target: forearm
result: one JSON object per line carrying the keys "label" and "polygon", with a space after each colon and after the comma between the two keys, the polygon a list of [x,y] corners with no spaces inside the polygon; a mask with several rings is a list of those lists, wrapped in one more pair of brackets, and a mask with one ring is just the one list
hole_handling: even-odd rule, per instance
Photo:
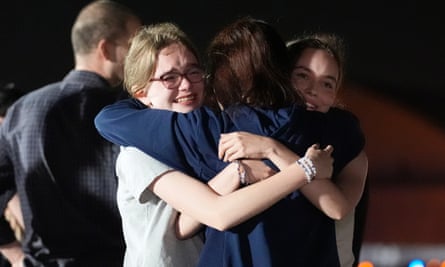
{"label": "forearm", "polygon": [[235,173],[230,174],[232,175],[227,175],[220,173],[213,178],[208,182],[208,186],[212,189],[219,195],[226,195],[234,191],[239,188],[240,184],[240,179],[238,174],[237,172]]}
{"label": "forearm", "polygon": [[299,156],[282,144],[282,143],[271,138],[267,138],[267,139],[269,143],[269,149],[267,153],[267,158],[275,164],[279,169],[283,169],[290,165],[300,158]]}
{"label": "forearm", "polygon": [[350,202],[346,198],[341,190],[332,181],[328,180],[324,180],[320,181],[314,181],[310,184],[301,189],[302,194],[315,206],[329,217],[335,220],[339,220],[345,217],[355,206]]}
{"label": "forearm", "polygon": [[[208,182],[208,186],[215,191],[218,195],[224,195],[228,194],[232,192],[238,188],[240,184],[238,175],[237,174],[225,176],[220,173]],[[198,221],[187,215],[183,213],[179,213],[177,218],[176,227],[176,235],[178,239],[186,239],[191,237],[197,233],[197,232],[202,226],[201,222]]]}
{"label": "forearm", "polygon": [[23,260],[24,259],[24,255],[23,251],[19,242],[16,241],[14,242],[6,245],[0,246],[0,251],[3,255],[11,264],[11,265],[16,264]]}
{"label": "forearm", "polygon": [[362,195],[366,179],[368,167],[368,162],[366,154],[362,151],[359,155],[350,162],[346,166],[339,174],[335,183],[330,180],[315,181],[302,189],[301,191],[311,202],[332,219],[339,220],[343,218],[355,208]]}
{"label": "forearm", "polygon": [[[270,178],[247,187],[242,188],[224,196],[220,196],[207,186],[194,179],[187,179],[177,176],[170,179],[164,179],[176,174],[168,173],[156,183],[153,189],[155,193],[179,211],[188,215],[205,224],[220,230],[225,230],[238,224],[265,210],[298,188],[306,184],[306,178],[304,172],[297,164],[293,164]],[[236,164],[231,164],[232,171],[236,171]],[[171,185],[175,184],[174,189]]]}
{"label": "forearm", "polygon": [[176,237],[181,240],[184,240],[190,238],[196,234],[202,227],[202,223],[189,216],[183,213],[178,213],[177,219],[175,224],[176,228]]}

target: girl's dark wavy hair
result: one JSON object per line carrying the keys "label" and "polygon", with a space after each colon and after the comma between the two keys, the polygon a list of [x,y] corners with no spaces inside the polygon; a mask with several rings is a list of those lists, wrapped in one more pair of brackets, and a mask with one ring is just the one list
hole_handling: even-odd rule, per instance
{"label": "girl's dark wavy hair", "polygon": [[247,104],[254,107],[277,108],[286,106],[302,100],[292,87],[290,81],[291,65],[285,43],[276,30],[269,24],[264,21],[248,17],[243,17],[225,27],[213,39],[207,51],[208,83],[206,98],[206,104],[213,106],[217,104],[223,107],[236,104]]}

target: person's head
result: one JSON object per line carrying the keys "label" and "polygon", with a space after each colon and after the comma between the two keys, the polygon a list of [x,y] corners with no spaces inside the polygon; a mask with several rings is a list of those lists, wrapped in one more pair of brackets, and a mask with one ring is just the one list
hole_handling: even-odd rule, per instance
{"label": "person's head", "polygon": [[293,89],[290,83],[290,75],[291,67],[285,43],[275,29],[266,22],[248,17],[237,20],[224,28],[213,38],[208,49],[209,84],[211,96],[216,98],[219,104],[225,107],[235,104],[247,104],[251,106],[275,108],[285,106],[299,101],[299,97]]}
{"label": "person's head", "polygon": [[129,45],[129,40],[137,29],[141,26],[141,21],[130,9],[116,2],[108,0],[94,1],[82,9],[75,20],[71,33],[71,40],[76,62],[76,69],[83,70],[93,71],[104,77],[112,86],[119,85],[123,79],[123,64]]}
{"label": "person's head", "polygon": [[204,73],[197,50],[187,35],[176,25],[172,23],[166,22],[151,25],[143,27],[133,38],[131,44],[128,54],[125,61],[124,76],[124,85],[129,94],[138,99],[149,107],[159,109],[166,109],[186,113],[198,107],[202,104],[204,88]]}
{"label": "person's head", "polygon": [[291,41],[287,44],[293,67],[291,79],[294,88],[298,90],[304,98],[308,109],[323,112],[327,112],[330,108],[336,104],[338,91],[342,84],[344,75],[344,53],[345,51],[343,39],[334,34],[322,33],[307,35]]}
{"label": "person's head", "polygon": [[14,83],[7,83],[3,84],[3,82],[0,87],[0,125],[3,121],[4,116],[5,117],[7,110],[15,101],[21,97],[24,93],[15,87]]}

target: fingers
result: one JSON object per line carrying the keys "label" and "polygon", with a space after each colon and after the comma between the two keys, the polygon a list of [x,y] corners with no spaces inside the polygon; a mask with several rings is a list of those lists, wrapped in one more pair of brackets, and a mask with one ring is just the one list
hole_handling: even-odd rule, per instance
{"label": "fingers", "polygon": [[[322,150],[329,153],[332,153],[334,149],[332,145],[328,145]],[[318,150],[320,149],[320,145],[317,143],[318,144],[314,144],[310,147],[313,149]]]}
{"label": "fingers", "polygon": [[224,133],[220,135],[220,139],[218,147],[218,157],[224,161],[228,162],[239,158],[243,156],[242,153],[242,149],[243,145],[242,138],[244,134],[243,132],[233,132],[229,133]]}
{"label": "fingers", "polygon": [[329,145],[323,150],[329,153],[330,154],[334,151],[334,147],[331,145]]}
{"label": "fingers", "polygon": [[220,139],[218,147],[218,157],[222,160],[226,162],[230,162],[238,157],[238,150],[237,148],[239,147],[238,142],[238,132],[234,132],[232,133],[222,134],[220,135]]}

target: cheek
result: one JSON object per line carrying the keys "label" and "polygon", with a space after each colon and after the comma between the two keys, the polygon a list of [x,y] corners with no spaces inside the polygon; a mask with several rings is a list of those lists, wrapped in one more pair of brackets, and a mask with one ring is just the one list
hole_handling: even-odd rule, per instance
{"label": "cheek", "polygon": [[173,90],[169,90],[157,88],[159,89],[155,91],[157,92],[148,93],[148,98],[153,108],[163,108],[170,107],[174,99]]}
{"label": "cheek", "polygon": [[335,102],[336,94],[332,92],[325,92],[322,96],[323,102],[328,105],[333,105]]}
{"label": "cheek", "polygon": [[305,91],[309,86],[310,82],[307,80],[297,78],[293,78],[292,81],[292,83],[293,87],[301,92]]}

